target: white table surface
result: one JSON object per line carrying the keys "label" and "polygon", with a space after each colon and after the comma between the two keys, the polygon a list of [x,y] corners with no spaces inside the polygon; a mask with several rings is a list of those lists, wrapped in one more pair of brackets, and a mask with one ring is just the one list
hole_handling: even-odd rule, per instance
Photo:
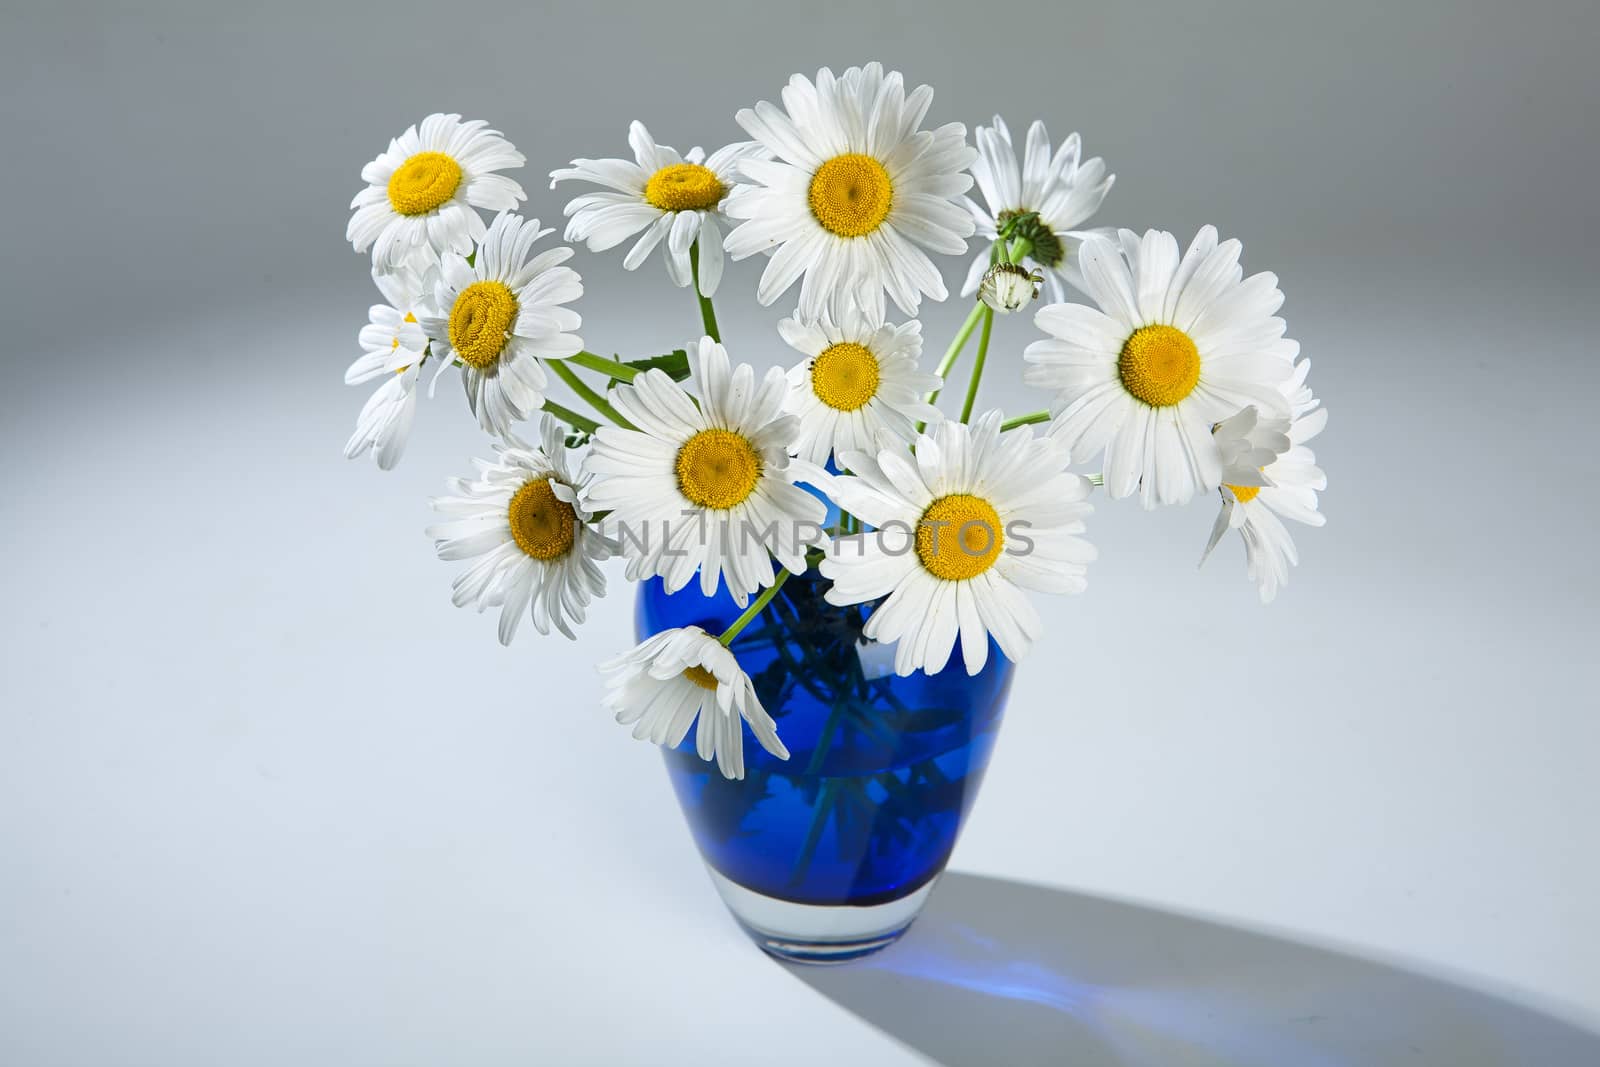
{"label": "white table surface", "polygon": [[[1574,485],[1587,461],[1556,449],[1581,414],[1574,400],[1508,450],[1505,434],[1480,435],[1471,392],[1422,457],[1397,462],[1385,428],[1435,366],[1522,327],[1484,313],[1447,338],[1401,338],[1413,359],[1384,394],[1356,389],[1373,337],[1352,328],[1319,361],[1335,418],[1321,453],[1333,474],[1329,528],[1302,537],[1306,562],[1276,606],[1256,606],[1235,545],[1196,574],[1211,505],[1155,515],[1103,505],[1093,528],[1103,551],[1085,598],[1046,602],[1050,634],[1019,674],[989,780],[927,922],[872,965],[796,974],[761,957],[732,925],[705,879],[652,748],[633,742],[596,707],[592,663],[629,643],[629,590],[602,601],[574,645],[529,634],[508,652],[495,645],[492,622],[448,606],[449,567],[430,558],[425,500],[478,444],[450,389],[425,409],[411,455],[389,476],[337,456],[359,396],[336,384],[349,322],[194,322],[106,366],[101,388],[61,406],[26,368],[6,424],[5,697],[0,723],[0,1061],[19,1064],[580,1063],[776,1063],[984,1062],[973,1047],[1008,1048],[1022,1062],[1229,1063],[1396,1062],[1523,1063],[1477,1032],[1533,1034],[1553,1049],[1584,1036],[1418,975],[1436,975],[1593,1026],[1600,1017],[1600,867],[1584,817],[1596,810],[1592,573],[1569,497],[1529,489],[1524,453],[1549,455],[1541,482]],[[242,384],[221,398],[194,375],[146,372],[215,358],[221,343]],[[1477,364],[1474,388],[1532,402],[1514,376]],[[1329,943],[1415,971],[1411,978],[1303,946]]]}

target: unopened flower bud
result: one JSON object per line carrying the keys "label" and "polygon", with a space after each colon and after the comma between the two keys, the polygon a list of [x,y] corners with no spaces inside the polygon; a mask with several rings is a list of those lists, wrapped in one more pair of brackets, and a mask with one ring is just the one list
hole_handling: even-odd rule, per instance
{"label": "unopened flower bud", "polygon": [[1016,311],[1037,297],[1043,278],[1041,274],[1013,263],[997,263],[988,270],[981,281],[978,292],[980,300],[989,307],[1002,314]]}

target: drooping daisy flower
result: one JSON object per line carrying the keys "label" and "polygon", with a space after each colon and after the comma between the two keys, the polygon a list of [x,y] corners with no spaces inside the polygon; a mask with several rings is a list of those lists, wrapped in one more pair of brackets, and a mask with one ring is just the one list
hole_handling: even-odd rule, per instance
{"label": "drooping daisy flower", "polygon": [[346,369],[346,384],[359,384],[384,375],[385,379],[365,404],[357,420],[357,426],[345,449],[346,458],[354,458],[371,450],[380,469],[392,469],[402,455],[415,409],[415,388],[428,341],[416,319],[423,288],[421,280],[407,267],[390,274],[374,273],[374,279],[388,303],[373,305],[369,311],[369,323],[360,332],[359,341],[364,353]]}
{"label": "drooping daisy flower", "polygon": [[514,209],[526,196],[517,182],[494,171],[522,166],[525,158],[497,131],[487,129],[483,120],[463,122],[458,114],[432,114],[390,142],[389,149],[363,168],[362,179],[370,184],[351,201],[354,212],[346,232],[357,253],[372,247],[375,266],[384,271],[408,264],[421,270],[445,252],[467,253],[484,232],[484,224],[475,207],[496,212]]}
{"label": "drooping daisy flower", "polygon": [[837,326],[829,316],[810,322],[799,317],[782,320],[777,328],[787,344],[809,357],[788,371],[789,389],[786,409],[800,418],[800,432],[793,446],[800,458],[822,467],[831,454],[848,451],[874,451],[895,442],[908,442],[916,436],[915,422],[939,419],[939,411],[924,401],[924,396],[941,385],[938,376],[917,369],[922,345],[920,323],[914,320],[898,326],[890,324],[876,326],[851,304]]}
{"label": "drooping daisy flower", "polygon": [[434,380],[455,361],[462,363],[462,378],[469,404],[483,430],[500,437],[509,433],[513,422],[523,420],[543,405],[548,378],[540,359],[566,358],[582,350],[582,339],[570,332],[582,325],[578,313],[562,305],[582,295],[580,275],[563,264],[574,252],[562,245],[531,256],[532,244],[552,230],[539,228],[539,220],[504,214],[497,216],[484,235],[472,264],[452,252],[442,258],[435,276],[434,304],[420,321],[440,364]]}
{"label": "drooping daisy flower", "polygon": [[496,461],[475,461],[480,473],[476,479],[454,478],[448,483],[454,494],[431,502],[447,520],[427,529],[441,560],[474,560],[454,581],[452,600],[455,606],[500,607],[499,641],[509,646],[523,616],[530,613],[535,627],[542,635],[554,628],[569,638],[575,637],[570,623],[582,623],[591,599],[605,594],[605,579],[597,564],[613,555],[615,545],[590,525],[590,516],[580,499],[579,484],[569,467],[561,426],[547,415],[541,418],[539,447],[532,447],[509,434],[497,447]]}
{"label": "drooping daisy flower", "polygon": [[1263,417],[1253,405],[1214,425],[1212,431],[1217,444],[1224,486],[1259,487],[1271,484],[1263,475],[1264,469],[1289,448],[1288,432],[1291,421],[1287,418]]}
{"label": "drooping daisy flower", "polygon": [[399,370],[380,385],[367,400],[358,416],[356,428],[346,444],[344,454],[351,460],[371,450],[379,469],[390,470],[397,464],[403,453],[415,412],[417,378],[420,372],[420,365],[412,364]]}
{"label": "drooping daisy flower", "polygon": [[387,303],[372,305],[369,309],[369,323],[361,329],[358,340],[363,352],[348,368],[345,375],[345,384],[358,384],[421,362],[428,340],[419,322],[419,315],[424,313],[425,285],[421,277],[412,269],[405,267],[389,273],[373,272],[373,279]]}
{"label": "drooping daisy flower", "polygon": [[1085,588],[1086,564],[1095,558],[1095,548],[1079,536],[1093,507],[1086,502],[1091,483],[1066,469],[1070,456],[1058,443],[1019,428],[1002,435],[1000,413],[992,410],[969,425],[945,420],[917,438],[914,457],[899,448],[843,457],[853,475],[830,478],[831,496],[876,530],[864,538],[835,540],[819,569],[834,583],[825,596],[830,603],[846,606],[888,596],[865,623],[864,635],[882,642],[897,642],[895,669],[902,676],[920,669],[932,674],[944,668],[959,636],[967,673],[976,675],[988,658],[987,636],[992,634],[1006,656],[1015,661],[1025,655],[1042,626],[1023,589],[1072,594]]}
{"label": "drooping daisy flower", "polygon": [[792,482],[801,465],[788,454],[798,432],[798,419],[781,413],[788,386],[782,369],[772,367],[758,384],[748,363],[732,369],[724,347],[704,336],[691,355],[692,377],[699,405],[664,372],[655,368],[612,390],[612,403],[638,430],[609,426],[599,428],[584,468],[593,478],[588,499],[596,509],[610,509],[632,580],[659,574],[670,593],[679,590],[700,570],[702,592],[711,596],[721,578],[740,607],[746,605],[748,594],[773,583],[772,556],[793,573],[805,571],[805,545],[796,532],[804,524],[819,524],[826,514],[823,502]]}
{"label": "drooping daisy flower", "polygon": [[1245,544],[1248,578],[1257,583],[1263,604],[1273,600],[1279,588],[1287,583],[1289,568],[1298,563],[1298,551],[1282,518],[1322,527],[1326,520],[1318,510],[1317,493],[1326,488],[1326,478],[1306,444],[1323,430],[1327,421],[1327,409],[1310,410],[1316,402],[1306,396],[1307,408],[1292,419],[1259,419],[1252,408],[1218,424],[1214,433],[1228,461],[1221,490],[1222,505],[1201,561],[1205,562],[1227,529],[1238,529]]}
{"label": "drooping daisy flower", "polygon": [[[1038,217],[1018,234],[1031,242],[1026,261],[1037,265],[1044,274],[1052,303],[1066,300],[1065,284],[1079,285],[1076,252],[1087,234],[1077,229],[1097,211],[1115,181],[1099,156],[1080,164],[1081,146],[1077,132],[1071,133],[1053,155],[1045,124],[1036,120],[1028,130],[1024,156],[1020,166],[1009,130],[998,114],[992,127],[978,127],[975,133],[979,157],[972,170],[986,205],[981,207],[970,196],[964,199],[976,222],[977,234],[992,242],[1006,222],[1031,213]],[[991,263],[987,244],[974,259],[961,292],[965,296],[977,291]]]}
{"label": "drooping daisy flower", "polygon": [[744,778],[743,733],[745,722],[764,749],[781,760],[790,756],[777,734],[774,722],[763,707],[747,674],[741,669],[732,653],[696,625],[659,632],[628,652],[600,665],[607,689],[602,701],[622,725],[634,724],[632,737],[671,748],[679,745],[697,719],[696,751],[703,760],[715,760],[726,779]]}
{"label": "drooping daisy flower", "polygon": [[1214,227],[1203,227],[1180,261],[1176,239],[1169,233],[1119,231],[1120,244],[1092,236],[1079,250],[1084,290],[1099,307],[1056,303],[1039,310],[1034,322],[1053,337],[1027,346],[1025,381],[1054,390],[1052,432],[1081,463],[1104,451],[1104,484],[1111,498],[1122,498],[1138,491],[1145,507],[1188,502],[1196,492],[1220,485],[1221,463],[1211,425],[1253,404],[1268,418],[1287,414],[1287,403],[1279,388],[1290,376],[1299,345],[1283,336],[1285,323],[1273,315],[1284,301],[1273,273],[1242,277],[1239,241],[1218,242]]}
{"label": "drooping daisy flower", "polygon": [[783,90],[783,110],[765,101],[737,113],[738,123],[779,159],[746,159],[740,169],[750,183],[738,186],[725,205],[728,216],[744,220],[726,239],[727,252],[736,259],[773,251],[760,282],[757,299],[769,306],[803,274],[799,304],[805,318],[819,318],[833,293],[853,290],[871,318],[882,321],[885,289],[904,313],[915,316],[922,293],[941,301],[948,293],[925,249],[945,254],[962,254],[975,223],[958,199],[973,183],[966,170],[976,157],[959,122],[928,131],[919,129],[933,96],[925,84],[907,95],[901,74],[871,63],[836,78],[828,68],[819,70],[815,84],[797,73]]}
{"label": "drooping daisy flower", "polygon": [[580,180],[604,186],[611,191],[585,194],[571,200],[563,211],[570,219],[564,236],[567,241],[586,241],[591,252],[602,252],[643,231],[623,261],[624,269],[635,270],[661,242],[666,241],[665,262],[670,280],[682,288],[692,282],[691,247],[698,243],[699,292],[708,297],[716,292],[723,270],[723,226],[730,224],[722,212],[722,202],[737,178],[738,166],[744,158],[764,158],[768,151],[756,142],[740,142],[717,150],[708,157],[696,146],[684,157],[671,147],[657,144],[641,122],[631,123],[628,138],[636,161],[617,159],[576,159],[569,168],[552,171],[551,188],[561,181]]}

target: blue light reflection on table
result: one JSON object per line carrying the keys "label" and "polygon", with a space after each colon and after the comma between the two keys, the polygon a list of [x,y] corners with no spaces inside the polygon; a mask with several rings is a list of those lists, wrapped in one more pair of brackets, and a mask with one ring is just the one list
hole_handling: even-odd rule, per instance
{"label": "blue light reflection on table", "polygon": [[1417,970],[1252,930],[1084,894],[953,872],[944,877],[923,915],[899,944],[874,957],[838,969],[794,968],[794,975],[843,1007],[941,1064],[1028,1064],[1285,1067],[1400,1064],[1451,1067],[1600,1064],[1600,1035],[1512,999]]}

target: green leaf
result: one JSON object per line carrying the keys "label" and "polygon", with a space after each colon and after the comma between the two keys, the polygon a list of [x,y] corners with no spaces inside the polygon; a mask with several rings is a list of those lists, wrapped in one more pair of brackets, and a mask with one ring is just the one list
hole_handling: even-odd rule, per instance
{"label": "green leaf", "polygon": [[689,377],[690,369],[687,351],[683,349],[677,349],[665,354],[634,360],[618,360],[628,366],[642,371],[657,369],[664,371],[675,381],[683,381]]}

